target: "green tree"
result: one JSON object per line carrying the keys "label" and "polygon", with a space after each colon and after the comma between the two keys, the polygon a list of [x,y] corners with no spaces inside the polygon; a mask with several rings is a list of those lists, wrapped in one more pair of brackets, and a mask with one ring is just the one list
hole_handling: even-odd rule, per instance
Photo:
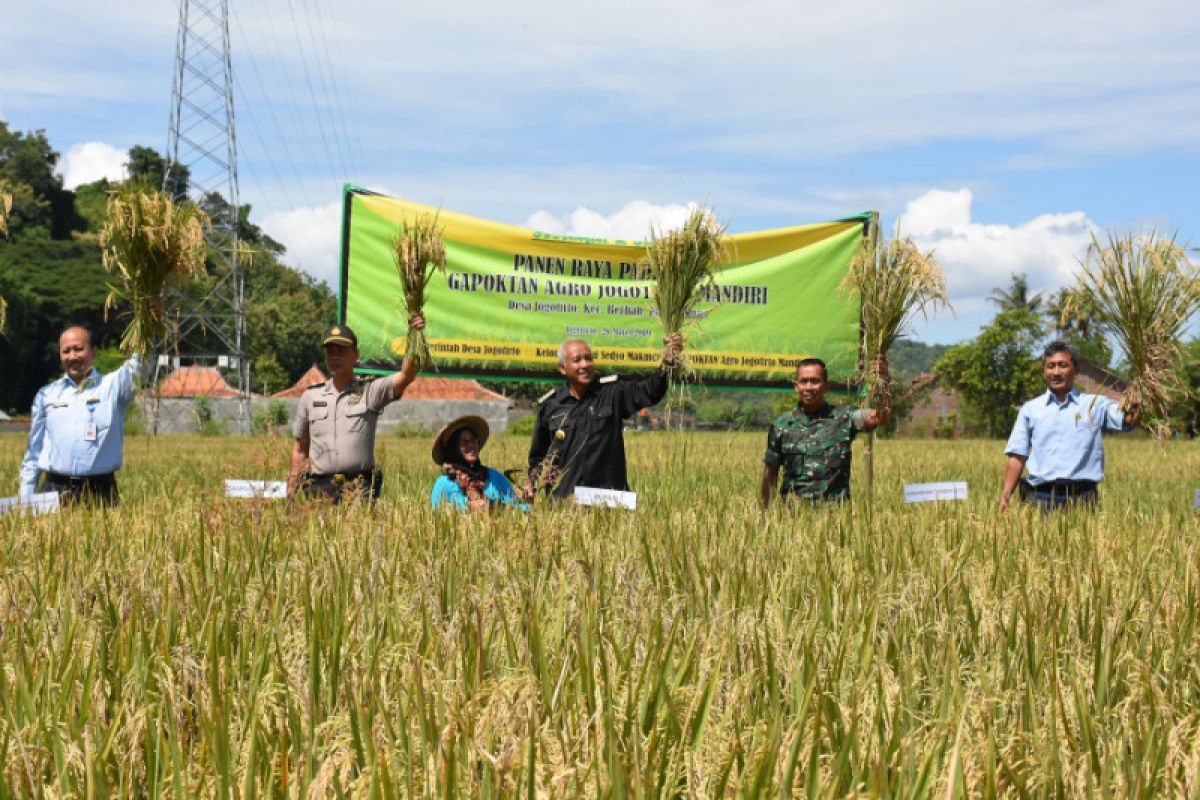
{"label": "green tree", "polygon": [[190,179],[190,170],[186,165],[178,164],[172,165],[170,179],[165,187],[164,182],[169,161],[153,148],[135,144],[128,152],[128,159],[126,163],[128,177],[144,177],[149,185],[155,188],[166,188],[174,199],[186,196],[188,183]]}
{"label": "green tree", "polygon": [[939,358],[948,350],[949,346],[942,344],[928,344],[907,339],[898,339],[889,350],[888,358],[893,380],[898,384],[906,384],[920,374],[932,372]]}
{"label": "green tree", "polygon": [[1078,350],[1082,358],[1101,367],[1110,367],[1113,351],[1102,331],[1099,321],[1099,311],[1090,295],[1079,295],[1076,301],[1072,302],[1074,291],[1064,288],[1051,295],[1045,305],[1045,313],[1055,338],[1072,343]]}
{"label": "green tree", "polygon": [[75,190],[75,199],[76,211],[83,224],[84,229],[88,235],[93,235],[98,233],[106,218],[106,209],[109,192],[119,184],[111,182],[104,177],[94,182],[78,186]]}
{"label": "green tree", "polygon": [[[268,253],[255,259],[246,276],[247,324],[250,354],[256,365],[269,355],[286,374],[290,382],[296,380],[314,363],[323,363],[323,355],[320,342],[321,331],[336,319],[336,299],[326,285],[281,263]],[[256,385],[264,378],[255,374],[254,381]],[[267,375],[267,380],[278,379]]]}
{"label": "green tree", "polygon": [[252,388],[264,394],[270,394],[286,388],[292,383],[287,372],[281,366],[273,353],[267,353],[254,359],[252,363]]}
{"label": "green tree", "polygon": [[1031,293],[1027,276],[1023,273],[1012,273],[1011,282],[1007,289],[996,287],[989,295],[988,299],[996,305],[1001,312],[1017,310],[1024,310],[1036,314],[1042,311],[1044,300],[1042,293]]}
{"label": "green tree", "polygon": [[73,193],[64,189],[61,178],[56,174],[59,155],[50,145],[44,131],[40,130],[23,134],[9,129],[8,124],[0,120],[0,182],[9,186],[8,192],[13,196],[13,208],[10,223],[10,234],[14,240],[31,235],[39,235],[57,239],[69,239],[71,231],[79,229],[80,221],[75,213]]}
{"label": "green tree", "polygon": [[947,388],[958,392],[964,403],[963,415],[969,430],[991,436],[1006,436],[1021,404],[1043,388],[1037,347],[1044,334],[1042,318],[1027,305],[1002,311],[972,341],[951,347],[938,362],[936,369]]}
{"label": "green tree", "polygon": [[16,408],[27,414],[30,402],[39,387],[61,371],[57,350],[57,336],[67,323],[87,323],[96,331],[99,346],[118,340],[124,319],[115,311],[106,322],[103,309],[107,277],[100,264],[100,251],[96,242],[87,240],[61,241],[39,238],[27,239],[0,244],[0,294],[9,301],[9,317],[4,344],[0,349],[0,369],[7,378],[0,385],[0,408]]}
{"label": "green tree", "polygon": [[1183,357],[1178,367],[1181,378],[1181,384],[1189,390],[1176,406],[1171,416],[1171,430],[1182,431],[1193,437],[1200,435],[1200,339],[1194,339],[1184,347]]}

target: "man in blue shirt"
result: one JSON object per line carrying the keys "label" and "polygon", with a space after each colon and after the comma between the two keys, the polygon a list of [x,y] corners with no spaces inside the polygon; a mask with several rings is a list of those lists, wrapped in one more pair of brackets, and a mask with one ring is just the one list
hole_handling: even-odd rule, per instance
{"label": "man in blue shirt", "polygon": [[[1062,341],[1054,341],[1043,352],[1043,375],[1048,388],[1045,394],[1027,402],[1021,408],[1005,449],[1008,460],[1000,502],[1001,508],[1007,508],[1012,494],[1021,482],[1021,498],[1048,510],[1079,503],[1094,505],[1097,499],[1097,485],[1103,477],[1104,458],[1102,433],[1128,431],[1140,421],[1140,408],[1123,413],[1117,402],[1101,395],[1083,394],[1073,387],[1078,368],[1078,354],[1074,347]],[[1022,472],[1028,469],[1028,478],[1022,481]]]}
{"label": "man in blue shirt", "polygon": [[37,491],[40,477],[42,492],[58,491],[66,501],[84,500],[111,506],[117,502],[118,496],[114,473],[122,465],[125,412],[134,395],[134,379],[142,363],[136,354],[115,372],[103,376],[94,367],[96,348],[89,330],[81,326],[70,326],[63,331],[59,340],[60,360],[65,372],[63,376],[41,388],[34,399],[28,447],[20,468],[20,496],[29,496]]}

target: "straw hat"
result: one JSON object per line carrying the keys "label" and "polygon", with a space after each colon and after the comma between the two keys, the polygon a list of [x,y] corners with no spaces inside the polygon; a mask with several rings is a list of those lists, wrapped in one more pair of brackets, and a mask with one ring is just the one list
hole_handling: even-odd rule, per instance
{"label": "straw hat", "polygon": [[487,442],[489,435],[489,425],[481,416],[468,415],[456,419],[448,423],[436,434],[432,449],[432,458],[435,463],[440,466],[446,462],[445,452],[451,438],[460,430],[469,427],[479,440],[481,449]]}

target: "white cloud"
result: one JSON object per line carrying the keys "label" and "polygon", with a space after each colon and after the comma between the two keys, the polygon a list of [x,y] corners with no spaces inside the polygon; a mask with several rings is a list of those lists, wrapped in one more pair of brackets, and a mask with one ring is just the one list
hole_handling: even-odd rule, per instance
{"label": "white cloud", "polygon": [[901,234],[909,236],[923,249],[933,249],[947,276],[948,292],[961,317],[987,314],[987,308],[981,300],[994,288],[1007,286],[1013,273],[1026,273],[1032,290],[1040,291],[1057,289],[1072,282],[1096,226],[1085,212],[1045,213],[1017,225],[983,223],[972,219],[973,192],[966,188],[955,191],[931,190],[909,202],[898,223]]}
{"label": "white cloud", "polygon": [[336,201],[323,206],[313,207],[300,207],[266,215],[261,224],[263,230],[287,248],[286,262],[316,278],[324,281],[336,289],[338,282],[341,201]]}
{"label": "white cloud", "polygon": [[102,179],[123,180],[126,172],[125,165],[128,157],[126,151],[100,141],[77,143],[70,147],[62,159],[62,173],[65,188],[73,190],[80,185]]}
{"label": "white cloud", "polygon": [[550,233],[611,239],[630,239],[639,240],[647,238],[652,228],[656,230],[667,230],[681,226],[696,205],[695,203],[658,205],[645,200],[633,200],[608,216],[583,206],[576,207],[564,220],[545,210],[540,210],[531,215],[526,223],[526,227]]}

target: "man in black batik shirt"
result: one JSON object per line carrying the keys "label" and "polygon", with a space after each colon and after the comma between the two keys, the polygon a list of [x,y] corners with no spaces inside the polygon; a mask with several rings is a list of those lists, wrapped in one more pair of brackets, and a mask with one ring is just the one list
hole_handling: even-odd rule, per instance
{"label": "man in black batik shirt", "polygon": [[596,378],[592,351],[586,341],[568,340],[560,347],[558,369],[566,379],[566,385],[550,391],[540,398],[536,425],[529,453],[529,481],[525,492],[532,494],[533,486],[542,487],[558,498],[571,497],[576,486],[628,491],[622,420],[661,400],[668,389],[667,368],[683,348],[681,335],[674,334],[666,340],[662,365],[652,374],[640,378],[620,379],[615,375]]}

